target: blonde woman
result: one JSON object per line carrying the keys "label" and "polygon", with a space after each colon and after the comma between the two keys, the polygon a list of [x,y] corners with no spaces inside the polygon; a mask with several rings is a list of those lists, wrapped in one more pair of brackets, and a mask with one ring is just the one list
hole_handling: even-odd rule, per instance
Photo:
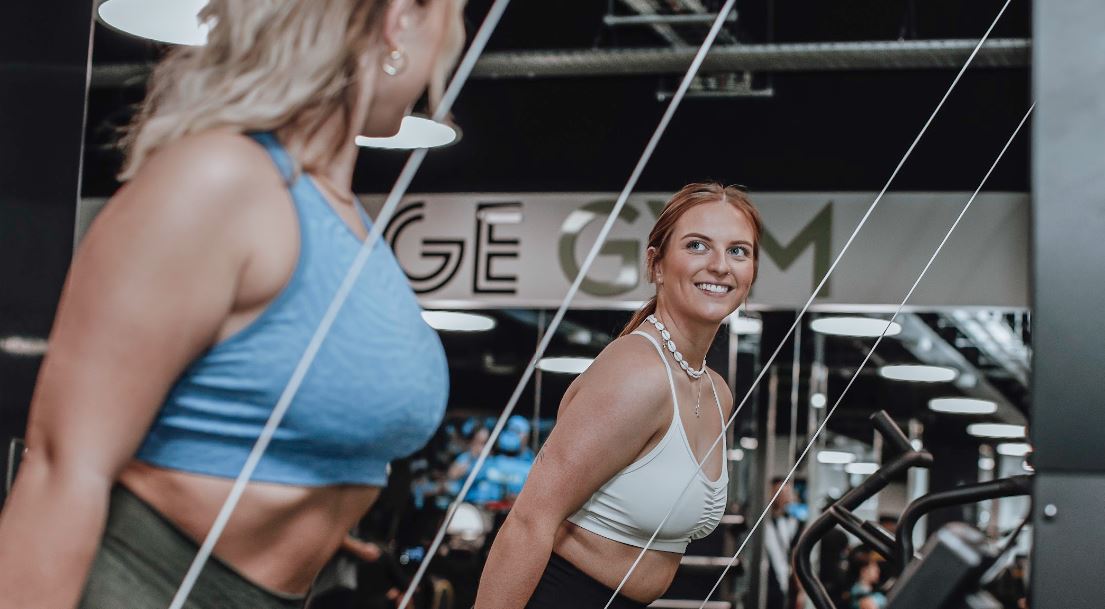
{"label": "blonde woman", "polygon": [[[125,186],[113,197],[82,243],[68,278],[31,408],[26,456],[0,521],[0,607],[6,609],[167,607],[345,272],[367,233],[368,221],[351,193],[356,135],[390,136],[427,86],[435,99],[463,41],[460,0],[212,0],[200,17],[212,25],[206,47],[175,49],[157,69],[126,146]],[[385,481],[387,461],[420,448],[439,423],[447,393],[447,368],[437,335],[421,321],[418,305],[390,251],[379,245],[326,340],[189,599],[188,608],[299,608],[316,574],[375,499]]]}
{"label": "blonde woman", "polygon": [[714,183],[689,184],[670,199],[650,233],[647,251],[648,278],[657,285],[656,296],[636,313],[623,331],[570,386],[562,400],[555,428],[537,458],[519,498],[497,536],[480,582],[476,609],[602,609],[644,546],[649,549],[611,606],[617,609],[643,608],[667,591],[688,543],[713,531],[723,515],[728,481],[725,444],[714,445],[732,408],[732,396],[721,377],[704,366],[705,356],[723,320],[745,300],[756,276],[761,220],[744,191]]}

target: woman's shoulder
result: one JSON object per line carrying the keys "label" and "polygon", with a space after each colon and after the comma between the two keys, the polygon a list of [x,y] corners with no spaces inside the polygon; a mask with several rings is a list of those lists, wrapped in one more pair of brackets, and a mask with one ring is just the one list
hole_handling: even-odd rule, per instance
{"label": "woman's shoulder", "polygon": [[154,221],[162,219],[175,225],[179,231],[192,227],[205,230],[215,225],[226,227],[248,226],[258,213],[266,213],[267,202],[284,190],[283,180],[264,148],[247,136],[230,130],[218,129],[186,136],[173,141],[149,156],[131,179],[112,198],[106,209],[132,209],[134,213]]}
{"label": "woman's shoulder", "polygon": [[558,418],[584,412],[590,421],[605,420],[626,429],[649,430],[669,420],[671,409],[671,391],[666,371],[654,346],[642,337],[627,335],[616,339],[604,348],[584,373],[577,377],[564,395]]}
{"label": "woman's shoulder", "polygon": [[589,389],[637,403],[661,400],[670,396],[668,375],[659,353],[649,341],[640,336],[626,335],[616,339],[604,348],[584,373],[578,377],[571,390]]}
{"label": "woman's shoulder", "polygon": [[131,185],[143,185],[149,183],[166,183],[183,189],[211,194],[238,192],[250,187],[270,183],[281,184],[279,173],[265,149],[249,136],[230,129],[213,129],[179,138],[163,146],[148,157],[131,180]]}

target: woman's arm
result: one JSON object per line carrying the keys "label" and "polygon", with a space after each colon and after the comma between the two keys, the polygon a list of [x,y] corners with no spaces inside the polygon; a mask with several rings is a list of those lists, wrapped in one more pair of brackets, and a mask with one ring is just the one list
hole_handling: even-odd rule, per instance
{"label": "woman's arm", "polygon": [[0,517],[0,609],[67,608],[76,605],[103,530],[110,491],[118,472],[132,458],[170,385],[188,363],[211,342],[233,306],[239,275],[247,259],[235,231],[241,219],[241,150],[196,142],[183,142],[152,158],[139,176],[112,199],[79,248],[65,286],[32,403],[27,435],[27,452],[11,494]]}
{"label": "woman's arm", "polygon": [[624,337],[610,345],[568,391],[560,408],[556,426],[535,461],[523,489],[495,540],[481,578],[476,603],[477,609],[519,609],[528,602],[552,552],[556,534],[562,522],[583,505],[597,489],[632,462],[658,430],[665,429],[671,418],[667,378],[652,346],[640,337]]}

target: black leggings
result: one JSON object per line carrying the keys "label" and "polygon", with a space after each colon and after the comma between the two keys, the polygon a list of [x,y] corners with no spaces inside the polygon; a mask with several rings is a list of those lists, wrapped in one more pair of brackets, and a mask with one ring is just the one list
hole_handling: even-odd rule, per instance
{"label": "black leggings", "polygon": [[[614,591],[577,568],[559,555],[553,553],[537,586],[525,609],[603,609]],[[611,605],[611,609],[643,609],[648,605],[618,594]]]}

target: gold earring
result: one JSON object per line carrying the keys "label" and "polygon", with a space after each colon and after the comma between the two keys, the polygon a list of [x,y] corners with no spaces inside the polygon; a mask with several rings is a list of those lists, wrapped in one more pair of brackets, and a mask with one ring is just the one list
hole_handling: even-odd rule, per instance
{"label": "gold earring", "polygon": [[396,76],[404,71],[407,65],[407,54],[400,48],[394,48],[387,54],[382,62],[382,70],[389,76]]}

